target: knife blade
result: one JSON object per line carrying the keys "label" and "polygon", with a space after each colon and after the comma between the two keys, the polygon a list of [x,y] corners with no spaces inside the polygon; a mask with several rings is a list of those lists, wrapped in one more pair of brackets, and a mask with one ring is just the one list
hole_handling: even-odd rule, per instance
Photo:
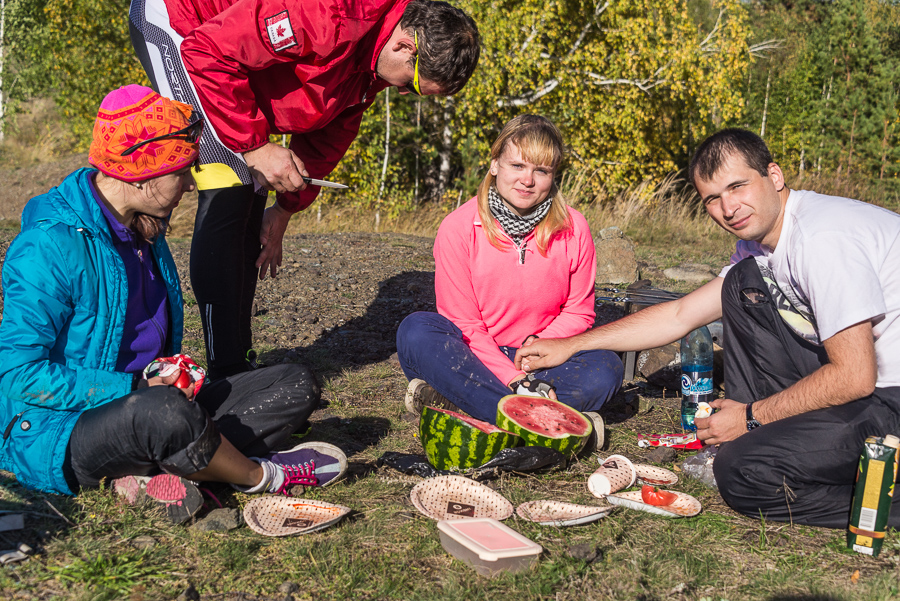
{"label": "knife blade", "polygon": [[307,177],[303,177],[303,179],[307,184],[333,188],[344,189],[348,189],[348,186],[338,183],[317,179]]}

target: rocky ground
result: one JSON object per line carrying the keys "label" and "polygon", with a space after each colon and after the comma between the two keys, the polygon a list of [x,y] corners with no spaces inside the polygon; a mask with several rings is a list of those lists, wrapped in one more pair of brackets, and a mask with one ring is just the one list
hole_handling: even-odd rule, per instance
{"label": "rocky ground", "polygon": [[[406,315],[416,311],[435,311],[433,239],[393,234],[346,233],[290,236],[285,241],[285,260],[278,277],[265,279],[258,287],[254,314],[254,341],[267,363],[275,363],[301,355],[316,355],[325,350],[333,370],[381,361],[389,358],[396,350],[395,337],[398,325]],[[170,244],[181,275],[188,272],[189,242],[174,241]],[[623,313],[617,305],[606,305],[600,312],[603,322],[619,316]],[[183,286],[187,297],[192,294],[190,284],[184,277]],[[189,316],[197,316],[196,306],[189,303]],[[189,321],[189,327],[199,327],[199,318]]]}

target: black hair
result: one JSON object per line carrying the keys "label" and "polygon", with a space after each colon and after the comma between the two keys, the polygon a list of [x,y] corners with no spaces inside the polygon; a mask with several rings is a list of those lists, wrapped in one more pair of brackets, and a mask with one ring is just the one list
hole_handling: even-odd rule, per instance
{"label": "black hair", "polygon": [[688,174],[695,187],[698,180],[708,181],[719,171],[727,160],[735,153],[743,157],[747,165],[764,177],[768,175],[768,167],[774,160],[771,153],[762,138],[752,132],[738,128],[728,128],[711,135],[702,142],[695,152],[690,162]]}
{"label": "black hair", "polygon": [[475,22],[461,10],[441,1],[415,0],[405,8],[400,24],[402,29],[414,31],[418,34],[419,71],[420,77],[433,81],[439,85],[443,94],[452,95],[462,89],[471,77],[478,63],[481,42],[479,33]]}

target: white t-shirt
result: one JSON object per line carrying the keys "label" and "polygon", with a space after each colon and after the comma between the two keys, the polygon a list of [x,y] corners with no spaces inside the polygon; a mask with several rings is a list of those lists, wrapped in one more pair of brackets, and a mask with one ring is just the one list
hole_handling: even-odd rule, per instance
{"label": "white t-shirt", "polygon": [[730,267],[746,257],[754,256],[785,321],[799,335],[818,345],[843,329],[867,320],[872,320],[878,369],[877,387],[900,386],[900,245],[900,215],[876,206],[847,198],[828,196],[809,191],[791,191],[787,200],[781,234],[775,251],[757,242],[738,241],[731,263],[719,273],[723,278]]}

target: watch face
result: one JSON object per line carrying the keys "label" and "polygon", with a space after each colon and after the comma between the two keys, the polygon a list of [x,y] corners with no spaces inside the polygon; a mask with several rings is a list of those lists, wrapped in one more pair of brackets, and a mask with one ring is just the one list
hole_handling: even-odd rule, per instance
{"label": "watch face", "polygon": [[750,431],[762,425],[754,418],[752,411],[752,407],[753,403],[746,404],[746,422],[747,430]]}

